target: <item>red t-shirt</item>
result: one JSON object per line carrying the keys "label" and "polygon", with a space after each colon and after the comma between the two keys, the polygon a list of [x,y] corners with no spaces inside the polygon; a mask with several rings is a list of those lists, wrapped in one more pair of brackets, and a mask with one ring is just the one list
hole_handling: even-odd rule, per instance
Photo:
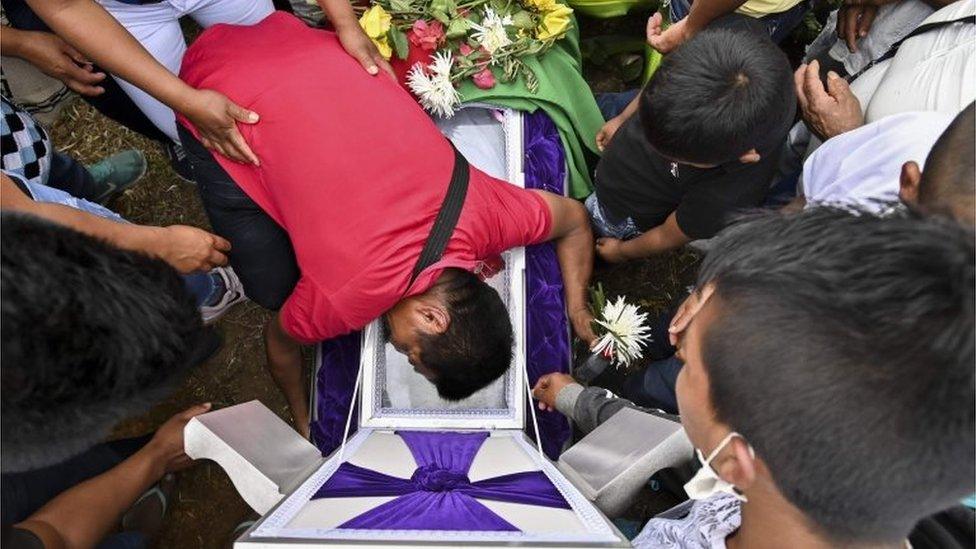
{"label": "red t-shirt", "polygon": [[467,195],[458,223],[441,260],[424,271],[408,289],[410,277],[448,188],[454,159],[451,145],[409,94],[385,75],[371,76],[343,50],[334,33],[311,29],[292,16],[279,11],[253,27],[215,25],[201,35],[185,54],[180,77],[193,87],[218,90],[238,104],[260,114],[258,124],[238,126],[261,163],[260,167],[239,164],[216,154],[216,158],[237,184],[290,235],[302,276],[280,312],[286,331],[301,342],[315,342],[362,328],[406,296],[426,291],[446,267],[470,269],[507,249],[542,241],[550,234],[551,214],[542,196],[491,177],[472,167]]}

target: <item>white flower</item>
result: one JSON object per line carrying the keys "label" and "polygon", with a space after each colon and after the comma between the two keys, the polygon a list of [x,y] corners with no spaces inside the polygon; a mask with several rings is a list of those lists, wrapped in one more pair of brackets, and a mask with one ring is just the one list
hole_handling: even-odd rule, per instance
{"label": "white flower", "polygon": [[460,97],[451,80],[451,72],[453,61],[452,53],[448,50],[437,51],[432,57],[433,60],[426,70],[420,63],[415,64],[407,74],[407,83],[412,92],[418,97],[422,106],[429,111],[437,115],[448,118],[454,115],[455,109],[460,104]]}
{"label": "white flower", "polygon": [[511,26],[513,21],[511,16],[499,17],[497,13],[489,7],[485,7],[483,19],[481,24],[472,23],[471,25],[476,31],[471,35],[490,55],[499,49],[512,43],[507,31],[506,26]]}
{"label": "white flower", "polygon": [[640,313],[637,306],[626,303],[621,295],[615,302],[607,304],[600,319],[594,320],[597,324],[605,329],[606,333],[599,337],[592,349],[593,353],[600,353],[607,357],[617,366],[629,366],[633,361],[642,357],[643,349],[651,339],[650,328],[646,325],[647,313]]}

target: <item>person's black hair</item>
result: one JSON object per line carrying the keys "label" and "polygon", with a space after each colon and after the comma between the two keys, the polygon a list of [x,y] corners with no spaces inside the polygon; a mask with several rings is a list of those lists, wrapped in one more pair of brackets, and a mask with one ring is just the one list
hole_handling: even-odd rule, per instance
{"label": "person's black hair", "polygon": [[176,272],[163,261],[116,248],[81,233],[25,214],[1,213],[0,218],[0,429],[3,442],[0,460],[2,472],[16,472],[57,463],[83,451],[102,440],[120,419],[149,409],[192,363],[193,354],[206,339],[198,309]]}
{"label": "person's black hair", "polygon": [[475,274],[461,269],[452,269],[453,275],[439,291],[445,300],[450,318],[448,328],[444,333],[436,335],[420,334],[420,359],[423,365],[433,371],[436,376],[434,382],[440,397],[451,400],[461,400],[483,388],[501,376],[510,366],[514,339],[510,317],[506,307],[499,294]]}
{"label": "person's black hair", "polygon": [[972,225],[976,214],[976,151],[976,103],[970,103],[953,121],[939,137],[927,157],[918,190],[918,203],[927,212],[945,214]]}
{"label": "person's black hair", "polygon": [[699,164],[716,165],[733,161],[754,147],[762,155],[772,154],[780,147],[794,118],[796,99],[790,65],[784,53],[765,36],[754,32],[724,29],[704,30],[665,57],[654,75],[643,91],[639,103],[641,122],[649,142],[657,152],[671,159]]}
{"label": "person's black hair", "polygon": [[976,440],[974,372],[974,283],[974,236],[971,230],[943,218],[879,217],[821,206],[790,216],[773,214],[746,221],[721,233],[701,267],[696,286],[714,285],[715,317],[703,335],[702,360],[709,377],[710,397],[717,419],[743,435],[766,464],[780,492],[824,534],[838,544],[903,541],[918,519],[948,507],[973,491]]}

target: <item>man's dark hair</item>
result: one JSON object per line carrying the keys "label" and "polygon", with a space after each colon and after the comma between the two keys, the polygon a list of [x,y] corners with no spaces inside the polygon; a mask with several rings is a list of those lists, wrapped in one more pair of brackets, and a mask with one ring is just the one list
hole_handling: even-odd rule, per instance
{"label": "man's dark hair", "polygon": [[950,506],[974,490],[974,407],[974,292],[976,255],[971,231],[946,219],[881,218],[822,206],[791,216],[770,215],[747,221],[721,234],[699,270],[698,287],[713,283],[716,317],[703,336],[703,361],[710,380],[711,401],[718,419],[743,435],[766,464],[781,493],[836,544],[903,541],[918,519]]}
{"label": "man's dark hair", "polygon": [[512,356],[513,332],[508,311],[499,294],[490,286],[473,273],[459,269],[452,269],[453,275],[440,290],[445,299],[450,317],[450,324],[444,333],[436,335],[421,334],[420,343],[420,359],[424,366],[435,372],[436,376],[434,383],[441,397],[450,400],[459,400],[467,397],[486,386],[499,377],[509,368]]}
{"label": "man's dark hair", "polygon": [[121,418],[148,409],[191,363],[190,356],[204,339],[199,312],[176,272],[162,261],[120,249],[70,229],[28,215],[0,213],[0,425],[2,429],[2,472],[24,471],[56,463],[81,452],[103,439]]}
{"label": "man's dark hair", "polygon": [[976,151],[976,103],[972,103],[959,114],[937,140],[927,157],[921,179],[918,198],[919,204],[928,212],[945,214],[972,225],[976,214]]}
{"label": "man's dark hair", "polygon": [[640,97],[641,121],[650,143],[656,151],[670,159],[701,164],[716,165],[732,161],[754,148],[762,155],[772,154],[780,146],[794,118],[796,99],[790,66],[784,53],[765,36],[755,31],[723,29],[704,30],[666,56]]}

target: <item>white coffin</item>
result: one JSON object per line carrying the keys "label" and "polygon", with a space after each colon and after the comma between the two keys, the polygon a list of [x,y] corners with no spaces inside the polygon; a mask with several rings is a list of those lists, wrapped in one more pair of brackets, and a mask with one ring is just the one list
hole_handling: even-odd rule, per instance
{"label": "white coffin", "polygon": [[[625,538],[523,432],[527,422],[533,419],[527,396],[525,365],[525,260],[522,248],[504,253],[506,268],[488,280],[507,303],[516,337],[512,366],[502,378],[464,401],[451,403],[439,399],[433,386],[386,342],[378,321],[364,329],[358,390],[357,432],[328,458],[310,459],[298,434],[283,436],[279,428],[267,428],[276,434],[262,452],[250,438],[232,446],[211,440],[222,437],[219,426],[234,423],[229,417],[235,407],[194,418],[187,430],[187,444],[194,457],[213,457],[232,474],[250,475],[249,481],[233,481],[248,502],[263,514],[273,499],[280,500],[234,543],[238,549],[313,547],[630,547]],[[572,508],[565,509],[483,500],[478,501],[521,531],[439,531],[342,529],[337,526],[395,497],[355,497],[310,499],[344,461],[402,478],[410,478],[417,465],[403,441],[394,432],[398,430],[488,431],[490,435],[475,457],[468,475],[472,481],[530,470],[543,471]],[[515,111],[465,111],[446,133],[475,166],[522,186],[522,119]],[[268,455],[278,452],[289,466],[272,473],[259,472],[254,462],[268,463]],[[482,126],[477,133],[458,131],[458,125]],[[215,423],[206,418],[214,413],[229,416]]]}

